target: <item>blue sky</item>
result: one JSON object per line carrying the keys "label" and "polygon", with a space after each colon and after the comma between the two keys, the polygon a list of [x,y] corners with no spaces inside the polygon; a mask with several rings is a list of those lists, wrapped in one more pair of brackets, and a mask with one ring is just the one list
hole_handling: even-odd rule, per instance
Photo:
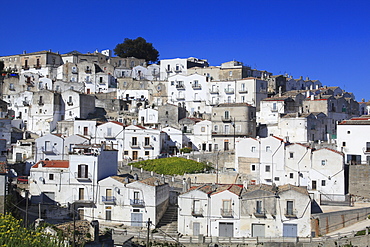
{"label": "blue sky", "polygon": [[211,65],[219,65],[223,62],[234,60],[240,61],[254,68],[270,71],[274,74],[289,73],[295,78],[301,76],[320,80],[324,85],[340,87],[354,93],[358,101],[370,99],[370,93],[364,85],[370,85],[368,73],[370,66],[370,1],[314,0],[257,0],[253,1],[245,0],[211,1],[197,0],[179,1],[115,0],[99,1],[95,0],[55,1],[21,1],[13,0],[2,4],[2,32],[0,44],[0,56],[18,54],[24,51],[31,52],[51,49],[63,53],[75,50],[82,52],[92,52],[96,50],[112,49],[125,38],[133,39],[140,36],[153,44],[160,54],[160,59],[192,56],[207,59]]}

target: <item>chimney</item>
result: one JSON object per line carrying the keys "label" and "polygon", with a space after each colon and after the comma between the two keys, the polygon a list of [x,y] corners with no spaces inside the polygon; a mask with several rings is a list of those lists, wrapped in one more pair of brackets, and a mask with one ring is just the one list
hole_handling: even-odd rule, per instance
{"label": "chimney", "polygon": [[319,89],[319,85],[317,83],[316,85],[316,89]]}
{"label": "chimney", "polygon": [[279,86],[279,97],[281,97],[282,93],[282,88],[283,87]]}
{"label": "chimney", "polygon": [[301,76],[298,78],[301,80],[304,78]]}
{"label": "chimney", "polygon": [[309,81],[309,77],[306,77],[306,81]]}
{"label": "chimney", "polygon": [[313,90],[313,85],[310,85],[310,90]]}

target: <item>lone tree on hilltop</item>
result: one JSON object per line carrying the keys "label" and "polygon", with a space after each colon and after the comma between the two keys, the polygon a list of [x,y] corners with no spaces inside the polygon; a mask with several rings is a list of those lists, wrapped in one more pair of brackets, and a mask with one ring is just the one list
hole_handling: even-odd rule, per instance
{"label": "lone tree on hilltop", "polygon": [[146,62],[154,62],[158,61],[159,53],[153,46],[152,43],[148,43],[144,38],[140,37],[139,37],[135,39],[133,39],[125,38],[123,43],[117,44],[114,50],[115,54],[116,55],[123,58],[129,57],[133,57],[146,60]]}

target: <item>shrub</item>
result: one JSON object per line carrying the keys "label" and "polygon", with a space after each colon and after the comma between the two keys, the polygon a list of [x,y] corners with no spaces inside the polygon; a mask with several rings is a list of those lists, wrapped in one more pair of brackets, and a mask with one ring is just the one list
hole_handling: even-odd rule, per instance
{"label": "shrub", "polygon": [[180,151],[182,153],[189,153],[193,150],[192,149],[188,147],[183,147],[185,148],[181,148]]}
{"label": "shrub", "polygon": [[155,172],[159,174],[170,175],[182,175],[185,173],[200,173],[211,169],[211,166],[206,165],[206,164],[187,159],[176,157],[169,157],[171,158],[156,159],[152,160],[148,160],[132,163],[133,166],[139,168],[143,168],[144,170],[151,171]]}

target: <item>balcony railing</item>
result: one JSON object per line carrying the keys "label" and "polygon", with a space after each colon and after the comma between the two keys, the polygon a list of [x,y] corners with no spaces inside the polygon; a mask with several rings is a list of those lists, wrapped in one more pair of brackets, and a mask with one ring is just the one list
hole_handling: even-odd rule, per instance
{"label": "balcony railing", "polygon": [[143,142],[142,144],[144,148],[153,148],[154,146],[152,142],[148,143]]}
{"label": "balcony railing", "polygon": [[194,90],[200,90],[202,88],[200,84],[193,84],[192,87]]}
{"label": "balcony railing", "polygon": [[67,104],[69,106],[73,106],[73,102],[72,101],[68,101]]}
{"label": "balcony railing", "polygon": [[185,96],[181,95],[179,96],[177,96],[176,99],[179,100],[185,100]]}
{"label": "balcony railing", "polygon": [[212,88],[210,89],[209,90],[210,94],[218,94],[219,93],[219,89],[217,88]]}
{"label": "balcony railing", "polygon": [[248,93],[248,90],[244,89],[240,89],[239,92],[240,93]]}
{"label": "balcony railing", "polygon": [[225,93],[230,94],[234,93],[234,88],[226,88],[224,89]]}
{"label": "balcony railing", "polygon": [[30,67],[27,65],[25,65],[21,67],[23,68],[21,69],[25,70],[29,70]]}
{"label": "balcony railing", "polygon": [[200,217],[203,216],[203,209],[201,208],[196,208],[198,209],[193,209],[192,212],[192,216]]}
{"label": "balcony railing", "polygon": [[76,70],[72,70],[72,74],[78,74],[78,71]]}
{"label": "balcony railing", "polygon": [[185,89],[184,85],[182,84],[177,84],[176,87],[176,89],[183,90]]}
{"label": "balcony railing", "polygon": [[230,218],[233,217],[233,210],[231,209],[220,209],[221,213],[221,216],[226,218]]}
{"label": "balcony railing", "polygon": [[223,122],[231,122],[232,120],[233,119],[229,116],[223,116],[221,117]]}
{"label": "balcony railing", "polygon": [[41,65],[35,64],[34,67],[36,69],[41,69]]}
{"label": "balcony railing", "polygon": [[140,144],[137,142],[129,142],[130,147],[133,148],[140,148]]}
{"label": "balcony railing", "polygon": [[85,174],[80,174],[77,172],[75,172],[74,175],[75,175],[75,179],[82,181],[87,181],[92,180],[92,175],[93,174],[89,173],[87,175],[86,177]]}
{"label": "balcony railing", "polygon": [[297,218],[297,210],[286,210],[285,215],[286,218]]}
{"label": "balcony railing", "polygon": [[257,209],[256,211],[255,209],[254,216],[258,218],[262,218],[266,217],[266,210],[262,209]]}
{"label": "balcony railing", "polygon": [[91,196],[85,196],[81,197],[78,195],[74,195],[73,198],[73,202],[80,205],[84,204],[86,205],[90,205],[94,203],[93,197]]}
{"label": "balcony railing", "polygon": [[145,206],[145,204],[144,200],[136,199],[130,199],[130,205],[132,206],[141,207]]}
{"label": "balcony railing", "polygon": [[197,98],[194,98],[193,101],[196,102],[201,102],[201,100],[198,96]]}
{"label": "balcony railing", "polygon": [[219,104],[219,100],[211,101],[210,99],[209,104],[209,105],[214,106],[214,105],[218,105]]}
{"label": "balcony railing", "polygon": [[43,106],[44,104],[44,102],[40,100],[36,102],[39,104],[37,105]]}
{"label": "balcony railing", "polygon": [[114,204],[116,200],[115,196],[102,196],[102,202],[108,204]]}
{"label": "balcony railing", "polygon": [[31,104],[27,101],[23,101],[23,105],[25,106],[29,106]]}
{"label": "balcony railing", "polygon": [[91,69],[85,69],[85,73],[91,73],[92,72]]}

